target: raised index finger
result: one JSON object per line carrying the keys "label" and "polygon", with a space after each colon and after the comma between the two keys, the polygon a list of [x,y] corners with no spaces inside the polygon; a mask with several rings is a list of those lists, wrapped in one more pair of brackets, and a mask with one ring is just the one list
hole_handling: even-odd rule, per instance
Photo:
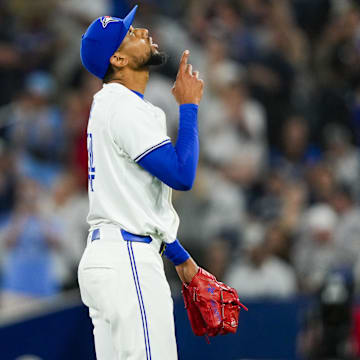
{"label": "raised index finger", "polygon": [[179,73],[184,73],[185,71],[188,59],[190,53],[189,50],[185,50],[181,58],[179,68]]}

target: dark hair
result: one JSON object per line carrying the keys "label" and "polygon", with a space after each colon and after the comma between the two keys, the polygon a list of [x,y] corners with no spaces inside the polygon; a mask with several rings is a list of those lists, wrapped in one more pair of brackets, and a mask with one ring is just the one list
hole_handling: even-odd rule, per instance
{"label": "dark hair", "polygon": [[113,64],[109,64],[108,68],[105,75],[103,79],[103,83],[107,83],[112,80],[114,73],[114,69],[112,65]]}

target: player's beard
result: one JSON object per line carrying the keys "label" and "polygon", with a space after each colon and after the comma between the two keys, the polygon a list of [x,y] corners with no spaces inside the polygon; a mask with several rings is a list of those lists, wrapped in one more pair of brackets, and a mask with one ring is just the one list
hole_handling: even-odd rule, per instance
{"label": "player's beard", "polygon": [[153,52],[151,51],[148,57],[144,59],[138,64],[137,69],[138,70],[148,69],[151,66],[157,66],[164,65],[167,61],[168,57],[166,53],[162,52]]}
{"label": "player's beard", "polygon": [[152,52],[149,57],[148,59],[143,66],[146,67],[153,66],[157,66],[164,65],[167,61],[168,55],[163,52],[156,52],[154,53]]}

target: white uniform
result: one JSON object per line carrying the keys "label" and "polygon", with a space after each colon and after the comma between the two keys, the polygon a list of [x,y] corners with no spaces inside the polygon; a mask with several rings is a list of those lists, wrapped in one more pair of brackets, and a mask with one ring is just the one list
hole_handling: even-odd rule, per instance
{"label": "white uniform", "polygon": [[[80,263],[78,275],[82,300],[88,307],[94,326],[95,346],[98,360],[120,360],[177,359],[173,314],[173,305],[159,250],[162,241],[169,243],[175,240],[179,223],[179,219],[171,203],[171,189],[138,165],[137,161],[154,149],[170,142],[166,132],[166,121],[164,111],[145,101],[124,86],[114,83],[105,85],[94,97],[88,128],[89,178],[89,192],[90,208],[88,219],[90,230],[87,246]],[[125,241],[122,236],[121,229],[134,234],[151,236],[152,241],[148,243]]]}

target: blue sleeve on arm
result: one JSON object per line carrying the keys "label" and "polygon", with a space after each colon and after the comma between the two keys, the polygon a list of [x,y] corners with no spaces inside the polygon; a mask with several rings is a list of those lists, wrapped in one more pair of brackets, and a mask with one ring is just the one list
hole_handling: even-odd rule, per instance
{"label": "blue sleeve on arm", "polygon": [[185,104],[180,106],[180,114],[178,136],[175,148],[170,142],[154,150],[142,158],[138,163],[146,170],[166,184],[174,189],[183,191],[191,189],[195,179],[196,171],[199,155],[199,145],[197,119],[198,106],[194,104]]}
{"label": "blue sleeve on arm", "polygon": [[172,243],[166,244],[164,254],[169,260],[173,262],[175,266],[179,265],[183,263],[188,259],[190,258],[190,256],[188,252],[183,248],[178,239],[177,239]]}

